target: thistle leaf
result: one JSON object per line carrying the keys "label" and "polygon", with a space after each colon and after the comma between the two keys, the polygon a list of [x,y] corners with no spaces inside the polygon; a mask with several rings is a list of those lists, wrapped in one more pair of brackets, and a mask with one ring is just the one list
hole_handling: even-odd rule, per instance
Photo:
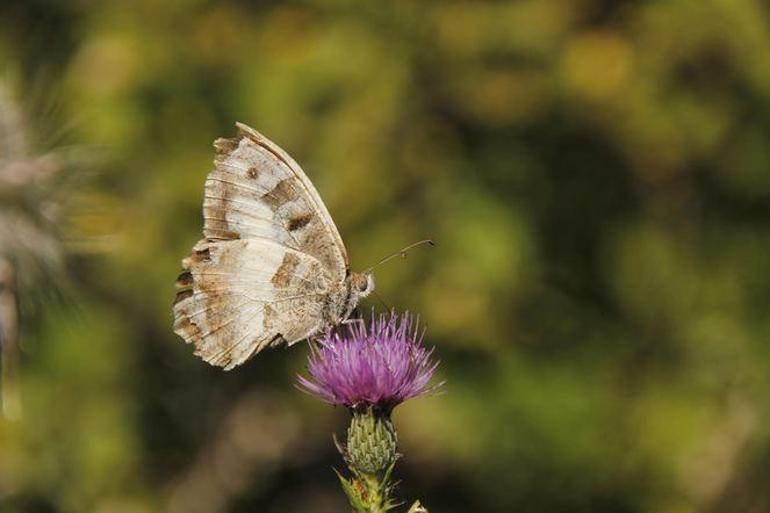
{"label": "thistle leaf", "polygon": [[410,508],[407,513],[428,513],[428,510],[421,505],[419,500],[414,502]]}
{"label": "thistle leaf", "polygon": [[350,481],[344,477],[335,469],[333,469],[339,479],[344,492],[347,496],[351,505],[356,512],[357,513],[369,513],[369,510],[358,490],[352,481]]}

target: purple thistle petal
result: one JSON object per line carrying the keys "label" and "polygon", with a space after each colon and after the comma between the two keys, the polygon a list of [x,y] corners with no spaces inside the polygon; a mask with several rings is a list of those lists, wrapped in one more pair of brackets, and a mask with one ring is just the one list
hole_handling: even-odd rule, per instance
{"label": "purple thistle petal", "polygon": [[428,386],[438,365],[432,358],[433,349],[427,349],[423,346],[424,330],[420,330],[419,321],[407,313],[400,317],[396,314],[373,316],[368,325],[363,322],[351,323],[345,333],[331,332],[317,339],[308,357],[309,379],[298,375],[298,386],[303,390],[314,395],[327,402],[350,407],[367,406],[377,406],[389,410],[407,399],[432,392],[444,383]]}

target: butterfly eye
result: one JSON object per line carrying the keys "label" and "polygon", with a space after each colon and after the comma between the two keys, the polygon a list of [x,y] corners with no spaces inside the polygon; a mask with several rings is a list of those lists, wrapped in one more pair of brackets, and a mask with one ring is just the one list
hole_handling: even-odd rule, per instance
{"label": "butterfly eye", "polygon": [[368,280],[362,280],[358,285],[358,287],[361,292],[365,292],[368,288]]}

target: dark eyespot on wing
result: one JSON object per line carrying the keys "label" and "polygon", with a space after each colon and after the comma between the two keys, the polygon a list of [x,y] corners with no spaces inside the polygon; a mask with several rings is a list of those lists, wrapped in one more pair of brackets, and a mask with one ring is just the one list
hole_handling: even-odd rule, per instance
{"label": "dark eyespot on wing", "polygon": [[188,288],[188,287],[192,286],[193,282],[193,277],[190,271],[183,271],[178,277],[175,283],[176,287],[182,289]]}
{"label": "dark eyespot on wing", "polygon": [[288,230],[293,232],[302,228],[308,224],[313,218],[313,214],[308,212],[299,214],[290,218],[288,224]]}

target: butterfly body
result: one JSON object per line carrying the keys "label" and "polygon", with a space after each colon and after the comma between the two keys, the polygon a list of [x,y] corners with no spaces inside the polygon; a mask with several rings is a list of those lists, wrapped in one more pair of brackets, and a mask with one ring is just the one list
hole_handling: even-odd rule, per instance
{"label": "butterfly body", "polygon": [[302,340],[339,324],[349,317],[361,298],[369,294],[375,285],[370,273],[351,273],[345,248],[336,227],[312,184],[298,165],[276,145],[246,125],[238,124],[238,135],[232,139],[218,139],[214,145],[216,149],[215,168],[207,177],[203,204],[204,236],[182,262],[183,271],[177,280],[178,291],[174,304],[174,331],[196,347],[196,353],[209,363],[229,369],[241,364],[265,347]]}

